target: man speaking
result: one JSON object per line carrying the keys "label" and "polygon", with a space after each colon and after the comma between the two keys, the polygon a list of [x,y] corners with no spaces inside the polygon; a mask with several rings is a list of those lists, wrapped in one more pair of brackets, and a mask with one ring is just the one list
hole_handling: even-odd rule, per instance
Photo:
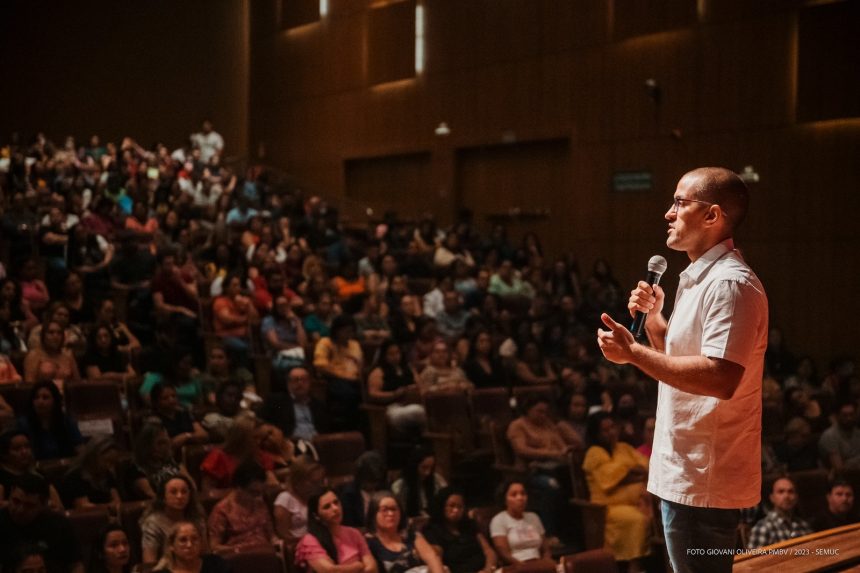
{"label": "man speaking", "polygon": [[598,330],[598,343],[605,357],[614,363],[630,363],[659,381],[657,417],[647,490],[660,498],[667,548],[675,573],[731,571],[740,509],[756,505],[760,500],[761,391],[768,326],[767,298],[760,281],[735,249],[732,236],[746,215],[749,199],[747,186],[735,173],[723,168],[699,168],[682,176],[665,217],[668,222],[667,244],[671,249],[686,252],[691,262],[681,274],[673,312],[668,323],[662,314],[664,293],[661,287],[639,282],[627,303],[631,314],[646,313],[645,330],[651,347],[637,343],[631,333],[604,313],[601,318],[609,330]]}

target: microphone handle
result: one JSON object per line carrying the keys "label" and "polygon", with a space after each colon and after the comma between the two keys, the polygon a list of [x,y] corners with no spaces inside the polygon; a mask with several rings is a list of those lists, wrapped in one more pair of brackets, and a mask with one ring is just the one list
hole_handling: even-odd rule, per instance
{"label": "microphone handle", "polygon": [[[641,338],[643,334],[645,321],[648,314],[637,311],[634,316],[634,320],[630,328],[630,330],[636,339]],[[648,271],[645,280],[651,287],[658,285],[662,275],[652,271]]]}

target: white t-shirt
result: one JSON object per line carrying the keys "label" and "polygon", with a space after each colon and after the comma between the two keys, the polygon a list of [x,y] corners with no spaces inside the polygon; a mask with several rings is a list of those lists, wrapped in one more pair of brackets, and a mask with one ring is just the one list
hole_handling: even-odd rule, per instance
{"label": "white t-shirt", "polygon": [[540,558],[544,533],[544,529],[539,517],[533,512],[524,512],[522,519],[515,519],[506,511],[502,511],[493,518],[490,524],[490,531],[491,537],[499,537],[503,536],[507,538],[513,558],[522,561]]}
{"label": "white t-shirt", "polygon": [[731,509],[750,507],[759,503],[761,484],[761,417],[763,366],[768,330],[768,307],[766,295],[760,281],[734,248],[731,238],[713,247],[681,273],[673,314],[669,320],[666,341],[666,354],[672,356],[703,356],[724,359],[744,367],[744,373],[732,399],[725,400],[683,392],[661,382],[659,386],[655,434],[649,472],[648,491],[663,499],[688,506]]}
{"label": "white t-shirt", "polygon": [[212,156],[222,151],[224,147],[224,141],[222,136],[214,131],[207,133],[199,132],[192,135],[192,141],[201,151],[201,159],[204,163],[208,163]]}
{"label": "white t-shirt", "polygon": [[288,491],[283,491],[275,500],[274,505],[282,508],[290,515],[291,521],[291,527],[289,531],[290,536],[295,539],[299,539],[307,533],[307,506]]}

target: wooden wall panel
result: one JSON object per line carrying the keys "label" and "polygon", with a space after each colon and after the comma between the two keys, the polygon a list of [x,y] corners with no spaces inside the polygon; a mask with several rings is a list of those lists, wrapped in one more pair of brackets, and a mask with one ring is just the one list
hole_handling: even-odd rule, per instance
{"label": "wooden wall panel", "polygon": [[798,120],[805,121],[853,117],[860,117],[860,76],[858,69],[860,58],[860,3],[853,1],[842,1],[823,5],[803,7],[799,12],[798,65]]}
{"label": "wooden wall panel", "polygon": [[387,210],[393,210],[403,217],[417,217],[426,212],[435,213],[439,211],[438,204],[432,189],[430,172],[431,156],[429,152],[415,154],[374,158],[361,158],[351,159],[344,162],[344,176],[347,202],[357,203],[361,211],[369,207],[375,209],[377,218]]}
{"label": "wooden wall panel", "polygon": [[664,31],[693,26],[697,21],[696,0],[610,0],[613,4],[613,39],[622,39],[651,34]]}
{"label": "wooden wall panel", "polygon": [[319,0],[281,0],[281,24],[282,28],[287,29],[294,28],[316,22],[320,21]]}
{"label": "wooden wall panel", "polygon": [[415,0],[405,0],[369,10],[367,29],[367,73],[369,84],[373,85],[415,77]]}

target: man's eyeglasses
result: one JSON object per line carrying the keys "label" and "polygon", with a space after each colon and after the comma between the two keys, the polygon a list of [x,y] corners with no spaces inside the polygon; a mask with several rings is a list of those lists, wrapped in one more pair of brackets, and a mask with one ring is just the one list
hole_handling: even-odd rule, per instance
{"label": "man's eyeglasses", "polygon": [[683,198],[675,197],[671,209],[671,213],[677,213],[680,205],[686,202],[691,202],[704,204],[710,206],[715,205],[715,203],[699,200],[687,198]]}

